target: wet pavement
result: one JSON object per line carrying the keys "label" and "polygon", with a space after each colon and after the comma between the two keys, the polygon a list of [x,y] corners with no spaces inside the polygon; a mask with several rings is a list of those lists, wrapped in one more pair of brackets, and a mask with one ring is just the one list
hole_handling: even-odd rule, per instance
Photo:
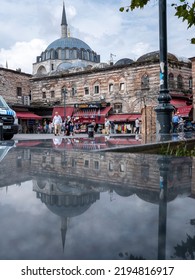
{"label": "wet pavement", "polygon": [[87,135],[76,137],[55,137],[51,135],[29,135],[17,134],[12,141],[2,141],[0,147],[0,219],[1,223],[0,240],[0,259],[11,260],[53,259],[88,260],[159,259],[194,259],[195,233],[195,190],[194,157],[186,157],[163,156],[155,154],[121,152],[111,151],[115,147],[134,146],[142,144],[142,139],[133,137],[112,137],[98,136],[90,140]]}

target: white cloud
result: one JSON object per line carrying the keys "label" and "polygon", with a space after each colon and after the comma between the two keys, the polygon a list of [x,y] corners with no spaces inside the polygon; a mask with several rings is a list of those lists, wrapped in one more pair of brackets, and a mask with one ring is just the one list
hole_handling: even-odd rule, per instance
{"label": "white cloud", "polygon": [[43,50],[47,47],[46,42],[43,40],[37,39],[33,39],[29,42],[17,42],[9,49],[0,49],[0,64],[1,64],[5,67],[7,61],[8,67],[9,68],[15,70],[18,68],[21,68],[22,72],[31,73],[32,73],[32,64],[37,61],[36,60],[36,56],[40,55]]}
{"label": "white cloud", "polygon": [[[158,1],[151,1],[150,5],[143,9],[138,9],[132,12],[126,13],[119,12],[119,8],[129,4],[128,0],[115,1],[109,0],[105,1],[101,0],[66,0],[65,3],[67,19],[71,35],[84,41],[95,51],[100,54],[102,62],[108,62],[111,53],[116,54],[115,61],[125,57],[136,59],[145,53],[159,49],[159,30]],[[25,0],[1,0],[0,35],[1,39],[0,52],[0,65],[4,65],[8,60],[8,66],[13,69],[20,68],[25,72],[32,73],[32,63],[36,61],[36,57],[42,53],[51,42],[60,37],[61,29],[62,1],[56,0],[35,1]],[[178,56],[186,57],[190,57],[194,56],[194,45],[191,45],[189,39],[193,37],[194,29],[187,30],[187,25],[174,16],[174,10],[169,3],[167,7],[168,51]]]}

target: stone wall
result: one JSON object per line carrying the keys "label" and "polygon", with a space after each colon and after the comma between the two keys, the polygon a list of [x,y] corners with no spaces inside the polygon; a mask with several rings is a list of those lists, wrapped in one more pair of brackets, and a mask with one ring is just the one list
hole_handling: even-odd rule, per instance
{"label": "stone wall", "polygon": [[[19,104],[23,104],[23,96],[28,96],[31,92],[30,83],[30,79],[31,75],[18,71],[16,71],[4,68],[0,68],[0,95],[4,97],[4,98],[10,105]],[[21,96],[17,96],[17,88],[21,88]]]}

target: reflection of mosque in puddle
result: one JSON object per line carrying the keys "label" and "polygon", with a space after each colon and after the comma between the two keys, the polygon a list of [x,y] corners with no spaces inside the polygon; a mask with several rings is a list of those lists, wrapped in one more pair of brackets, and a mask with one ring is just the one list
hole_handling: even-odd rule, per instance
{"label": "reflection of mosque in puddle", "polygon": [[[109,192],[112,197],[113,194],[126,197],[135,194],[140,198],[147,202],[159,204],[159,244],[160,249],[164,246],[164,241],[160,236],[166,236],[166,203],[175,199],[178,195],[182,195],[194,197],[195,193],[194,183],[192,179],[192,158],[186,158],[168,157],[156,155],[120,153],[112,152],[106,152],[94,153],[82,150],[60,150],[56,149],[31,147],[25,148],[19,147],[11,150],[0,164],[1,168],[0,175],[1,179],[1,183],[0,187],[16,184],[29,180],[33,180],[33,189],[39,198],[51,212],[60,217],[61,221],[61,233],[63,248],[65,245],[65,240],[68,227],[68,219],[82,214],[89,209],[92,204],[101,198],[101,192]],[[163,252],[159,254],[163,256]]]}

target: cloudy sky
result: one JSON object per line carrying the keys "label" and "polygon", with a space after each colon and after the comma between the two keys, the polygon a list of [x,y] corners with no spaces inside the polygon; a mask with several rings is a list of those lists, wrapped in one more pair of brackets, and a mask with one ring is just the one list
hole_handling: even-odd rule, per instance
{"label": "cloudy sky", "polygon": [[[113,56],[114,62],[125,57],[136,60],[140,56],[148,52],[158,50],[159,48],[159,25],[158,0],[151,0],[150,5],[140,11],[140,9],[128,13],[119,11],[120,6],[126,6],[131,2],[128,0],[65,0],[66,12],[70,35],[80,39],[87,43],[91,48],[101,56],[101,62],[109,62],[111,53]],[[61,34],[61,21],[63,0],[0,0],[0,66],[6,67],[6,61],[8,68],[13,69],[21,68],[23,72],[32,73],[32,64],[36,61],[36,57],[42,53],[51,42],[59,38]],[[189,39],[194,37],[194,28],[187,30],[187,24],[183,22],[174,16],[174,8],[171,6],[172,0],[168,0],[167,9],[168,51],[179,57],[191,57],[195,56],[195,45],[191,45]],[[195,1],[189,0],[190,4]]]}

